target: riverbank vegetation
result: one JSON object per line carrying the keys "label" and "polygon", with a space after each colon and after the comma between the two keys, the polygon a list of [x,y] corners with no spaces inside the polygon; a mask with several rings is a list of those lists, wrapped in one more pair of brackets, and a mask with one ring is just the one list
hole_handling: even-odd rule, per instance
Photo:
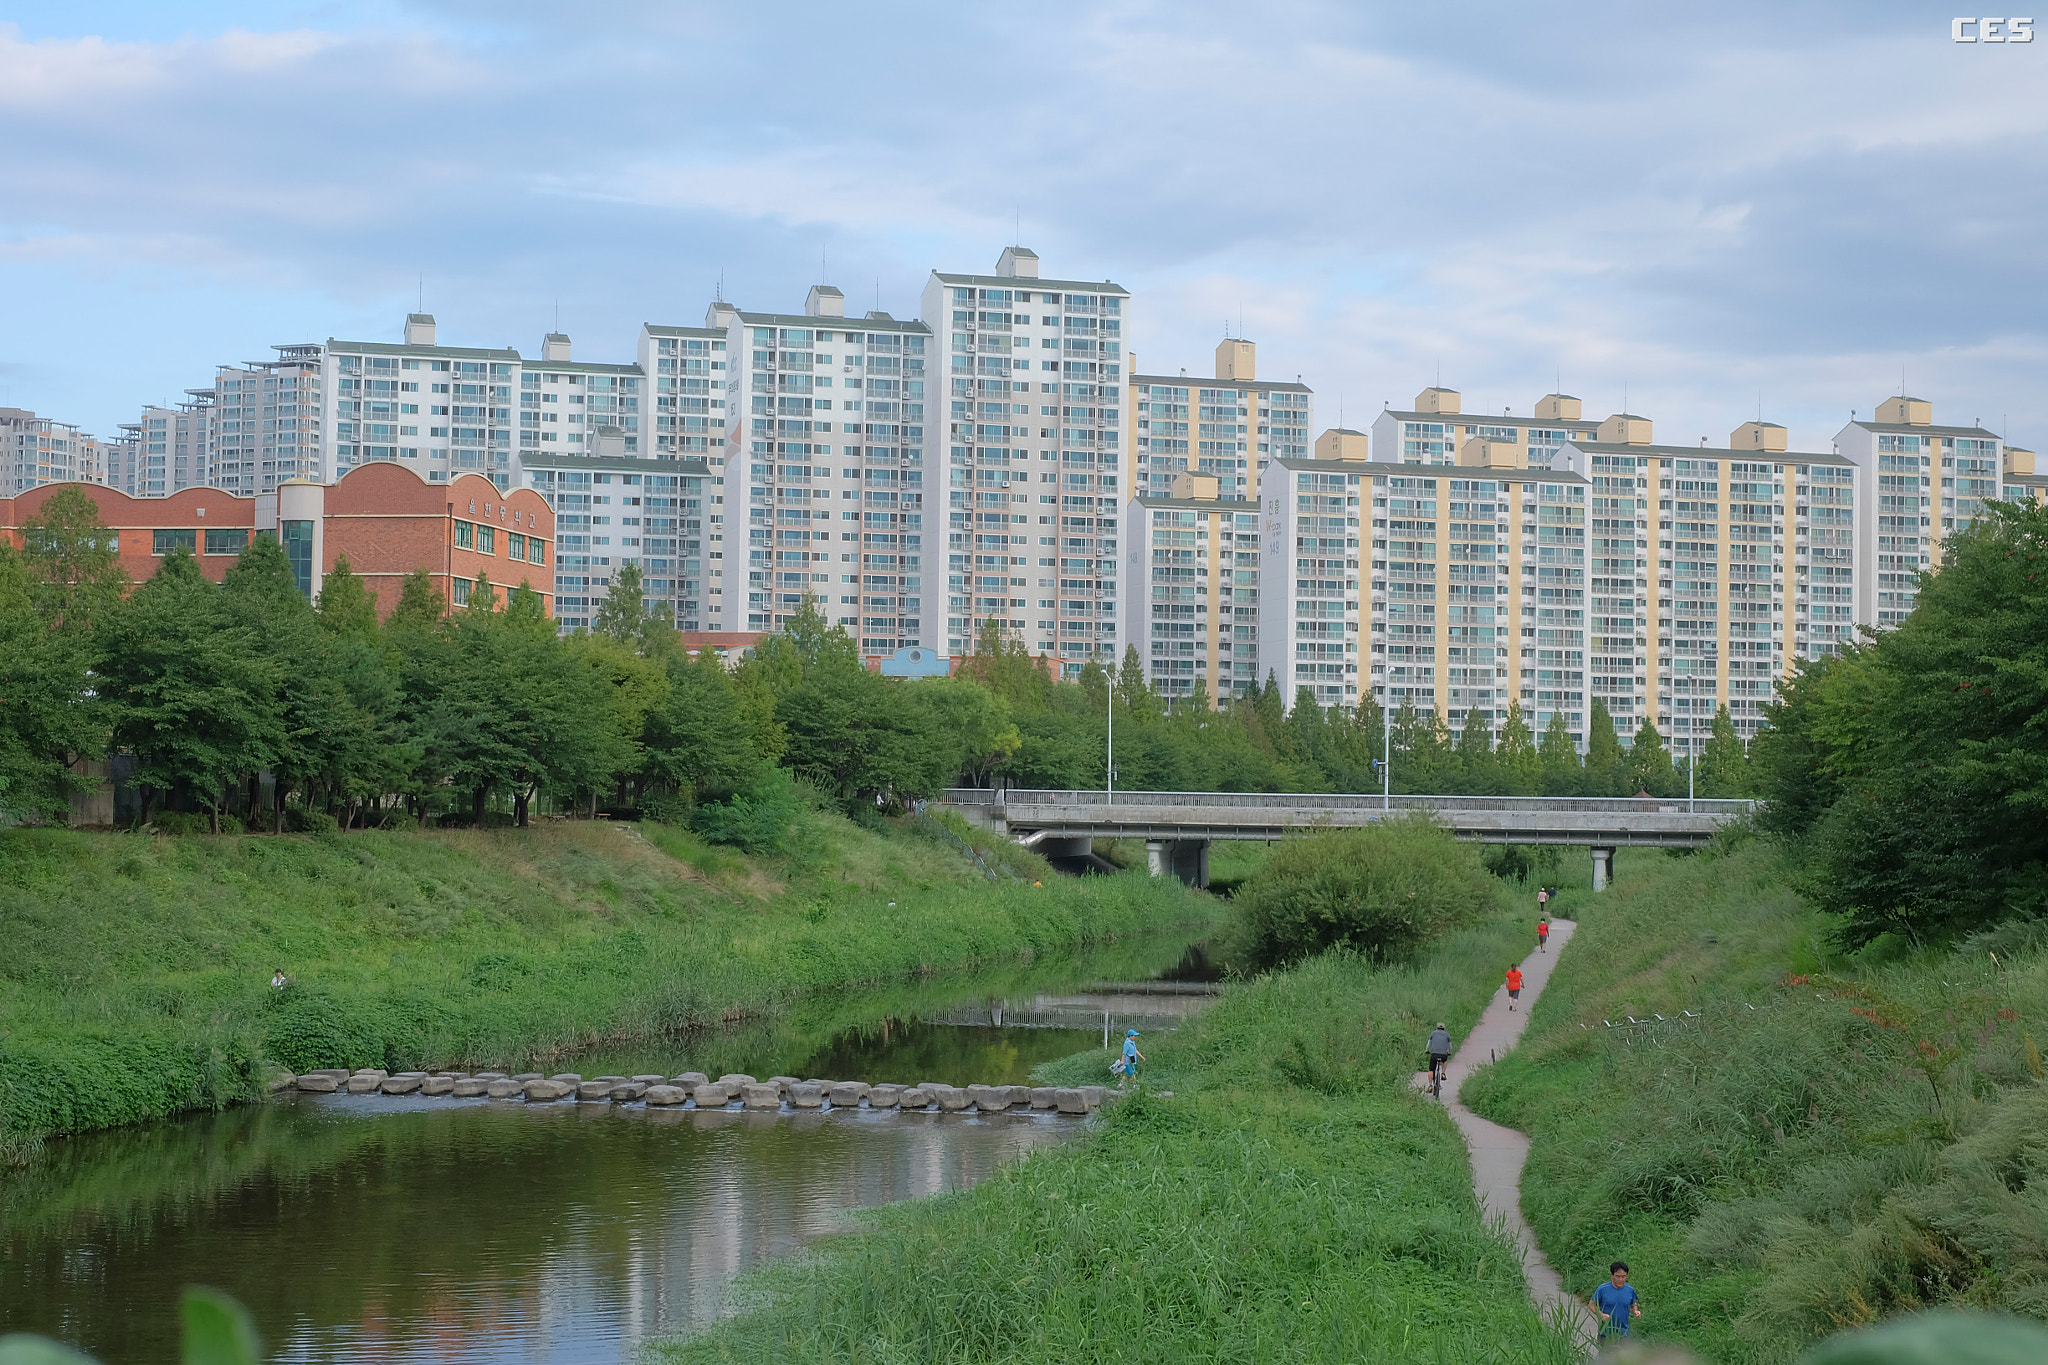
{"label": "riverbank vegetation", "polygon": [[[671,1036],[781,1011],[828,992],[1057,952],[1184,924],[1199,937],[1217,903],[1170,880],[1135,876],[992,882],[951,844],[888,821],[866,829],[831,811],[808,811],[786,854],[749,856],[711,846],[684,829],[551,820],[529,829],[187,839],[35,829],[0,834],[0,933],[11,948],[0,964],[0,1129],[20,1141],[217,1106],[257,1093],[271,1068],[518,1065],[605,1043]],[[280,967],[293,979],[283,991],[269,984]]]}
{"label": "riverbank vegetation", "polygon": [[2048,1316],[2048,1260],[2038,1230],[2048,1223],[2048,1178],[2038,1142],[2048,1117],[2040,1051],[2048,1008],[2048,936],[2015,932],[1958,946],[1911,948],[1903,939],[1852,952],[1839,947],[1836,921],[1798,895],[1808,873],[1785,847],[1758,841],[1690,857],[1624,852],[1613,889],[1599,896],[1567,888],[1560,911],[1581,926],[1539,1002],[1522,1048],[1467,1081],[1462,1097],[1488,1117],[1531,1134],[1522,1205],[1547,1255],[1573,1289],[1587,1293],[1616,1257],[1629,1261],[1644,1299],[1646,1335],[1681,1340],[1717,1362],[1784,1362],[1821,1334],[1910,1310],[1950,1304]]}
{"label": "riverbank vegetation", "polygon": [[[972,1191],[878,1211],[870,1229],[831,1241],[817,1257],[764,1271],[737,1318],[656,1352],[677,1363],[774,1358],[1031,1361],[1200,1359],[1563,1362],[1576,1358],[1569,1344],[1536,1319],[1511,1250],[1481,1225],[1462,1145],[1446,1114],[1410,1086],[1424,1038],[1439,1017],[1467,1030],[1495,986],[1500,965],[1528,948],[1530,917],[1508,909],[1503,887],[1475,875],[1458,927],[1390,962],[1341,948],[1230,989],[1179,1032],[1146,1038],[1145,1094],[1113,1105],[1090,1141],[1035,1155]],[[1095,1055],[1053,1068],[1098,1070]],[[1474,855],[1437,833],[1451,857]]]}

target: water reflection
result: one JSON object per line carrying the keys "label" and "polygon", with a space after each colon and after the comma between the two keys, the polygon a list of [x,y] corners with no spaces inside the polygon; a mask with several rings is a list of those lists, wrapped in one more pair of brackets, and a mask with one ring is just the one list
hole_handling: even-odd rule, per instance
{"label": "water reflection", "polygon": [[[648,1335],[704,1322],[717,1312],[737,1273],[845,1225],[848,1210],[970,1185],[1033,1148],[1077,1137],[1085,1125],[1052,1117],[872,1113],[758,1114],[337,1096],[308,1097],[157,1129],[153,1156],[214,1171],[213,1177],[131,1195],[93,1184],[38,1207],[15,1206],[0,1245],[0,1329],[48,1332],[117,1362],[162,1360],[175,1336],[174,1298],[186,1282],[217,1284],[247,1302],[276,1361],[617,1361]],[[128,1136],[113,1134],[65,1145],[74,1178],[123,1166],[91,1150]]]}

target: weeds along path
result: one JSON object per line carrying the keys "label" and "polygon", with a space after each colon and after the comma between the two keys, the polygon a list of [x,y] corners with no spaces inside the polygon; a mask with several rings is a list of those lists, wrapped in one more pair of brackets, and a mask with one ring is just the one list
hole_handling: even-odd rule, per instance
{"label": "weeds along path", "polygon": [[1571,1323],[1575,1340],[1590,1351],[1596,1327],[1586,1306],[1565,1290],[1560,1276],[1547,1262],[1520,1208],[1520,1183],[1530,1146],[1528,1136],[1478,1116],[1457,1100],[1463,1081],[1475,1070],[1496,1060],[1519,1043],[1533,1008],[1577,927],[1574,921],[1553,919],[1549,946],[1556,951],[1539,951],[1522,960],[1523,992],[1513,1011],[1504,984],[1496,993],[1465,1040],[1446,1066],[1445,1105],[1467,1144],[1475,1191],[1487,1222],[1502,1221],[1520,1252],[1524,1279],[1537,1310],[1547,1320],[1561,1317]]}

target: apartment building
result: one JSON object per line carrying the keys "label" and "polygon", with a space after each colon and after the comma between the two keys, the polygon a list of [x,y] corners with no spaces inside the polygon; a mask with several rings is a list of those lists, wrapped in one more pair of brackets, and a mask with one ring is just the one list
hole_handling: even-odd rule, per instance
{"label": "apartment building", "polygon": [[1755,420],[1735,429],[1726,448],[1657,445],[1646,419],[1610,420],[1600,434],[1627,438],[1570,442],[1562,461],[1591,484],[1590,668],[1592,694],[1603,701],[1624,736],[1650,719],[1680,756],[1703,748],[1717,708],[1725,705],[1743,737],[1754,736],[1776,680],[1797,660],[1838,652],[1853,636],[1857,537],[1856,468],[1838,454],[1788,451],[1785,428]]}
{"label": "apartment building", "polygon": [[236,487],[234,476],[216,469],[214,457],[216,391],[212,389],[188,389],[189,401],[172,406],[151,405],[143,408],[136,424],[123,426],[134,433],[135,459],[131,465],[124,461],[121,479],[107,482],[137,496],[161,496],[187,488],[211,486]]}
{"label": "apartment building", "polygon": [[710,459],[714,450],[722,455],[725,438],[725,379],[727,332],[709,328],[686,328],[645,324],[638,342],[638,367],[651,385],[650,419],[646,429],[652,441],[642,449],[662,458]]}
{"label": "apartment building", "polygon": [[99,443],[72,424],[46,418],[21,408],[0,407],[0,493],[18,493],[48,484],[68,482],[103,483],[105,453]]}
{"label": "apartment building", "polygon": [[1931,402],[1900,395],[1880,404],[1872,421],[1852,421],[1835,436],[1835,450],[1861,470],[1858,511],[1868,531],[1859,546],[1856,619],[1882,628],[1899,624],[1911,610],[1917,595],[1917,572],[1940,566],[1942,537],[1970,524],[1987,499],[2013,495],[2003,484],[2008,470],[2002,438],[1976,423],[1966,426],[1935,426]]}
{"label": "apartment building", "polygon": [[705,489],[712,476],[704,459],[575,455],[548,451],[522,451],[517,462],[516,486],[537,491],[554,510],[557,530],[553,585],[556,618],[563,633],[589,626],[617,571],[630,564],[641,568],[644,611],[667,617],[678,630],[700,632],[718,604],[716,575],[707,575],[704,530]]}
{"label": "apartment building", "polygon": [[1310,458],[1309,434],[1313,426],[1313,393],[1305,384],[1257,381],[1255,342],[1227,337],[1216,348],[1213,380],[1138,373],[1135,355],[1130,357],[1125,487],[1137,494],[1168,497],[1182,473],[1214,478],[1220,498],[1257,501],[1259,477],[1270,458]]}
{"label": "apartment building", "polygon": [[[1569,440],[1597,440],[1597,424],[1585,422],[1579,398],[1552,392],[1538,401],[1529,417],[1463,413],[1461,392],[1434,386],[1419,393],[1411,411],[1383,410],[1370,430],[1370,449],[1377,460],[1387,463],[1450,464],[1464,462],[1499,468],[1548,468]],[[1461,458],[1477,442],[1470,459]]]}
{"label": "apartment building", "polygon": [[[1303,688],[1322,706],[1358,705],[1363,677],[1361,624],[1370,610],[1362,587],[1361,508],[1372,495],[1375,466],[1360,462],[1306,460],[1281,457],[1270,461],[1262,483],[1256,532],[1258,557],[1255,680],[1275,677],[1290,708]],[[1415,653],[1404,609],[1401,652],[1404,680]],[[1434,661],[1433,625],[1426,657]],[[1404,581],[1414,566],[1405,559],[1402,566]],[[1403,554],[1412,554],[1413,544],[1403,541]]]}
{"label": "apartment building", "polygon": [[724,447],[713,464],[715,489],[732,500],[712,515],[729,519],[715,524],[705,629],[736,633],[770,631],[787,623],[808,593],[817,595],[831,619],[858,639],[864,656],[886,655],[903,645],[934,645],[940,616],[925,611],[926,384],[931,332],[923,322],[897,320],[879,310],[848,320],[841,290],[820,284],[810,289],[803,314],[748,313],[720,300],[708,310],[705,330],[724,335]]}
{"label": "apartment building", "polygon": [[1106,664],[1116,656],[1119,633],[1117,543],[1123,494],[1125,347],[1132,321],[1131,295],[1115,283],[1041,278],[1039,258],[1026,247],[1005,248],[992,275],[931,272],[920,306],[933,338],[945,337],[948,358],[944,442],[935,416],[931,426],[934,475],[942,448],[946,475],[946,611],[928,613],[927,643],[957,656],[971,649],[981,624],[994,619],[1005,636],[1060,661],[1062,676],[1075,677],[1090,658]]}
{"label": "apartment building", "polygon": [[[1126,503],[1120,539],[1123,548],[1122,635],[1118,647],[1136,646],[1153,690],[1175,703],[1193,696],[1198,679],[1212,701],[1244,695],[1259,685],[1260,506],[1221,494],[1217,475],[1181,473],[1167,496],[1138,495]],[[1089,572],[1094,561],[1083,559],[1074,564],[1077,572]]]}

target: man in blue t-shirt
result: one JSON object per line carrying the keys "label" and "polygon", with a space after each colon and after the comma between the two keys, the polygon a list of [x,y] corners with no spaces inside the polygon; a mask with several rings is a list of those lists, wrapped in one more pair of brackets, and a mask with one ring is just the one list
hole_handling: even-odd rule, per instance
{"label": "man in blue t-shirt", "polygon": [[[1144,1058],[1137,1045],[1138,1031],[1133,1029],[1127,1031],[1122,1050],[1123,1068],[1122,1075],[1124,1079],[1135,1079],[1138,1071],[1138,1065]],[[1123,1087],[1123,1080],[1119,1080],[1119,1088]]]}
{"label": "man in blue t-shirt", "polygon": [[1641,1313],[1636,1289],[1628,1285],[1629,1268],[1625,1262],[1617,1261],[1610,1266],[1610,1280],[1599,1287],[1588,1303],[1599,1319],[1599,1336],[1602,1341],[1630,1336],[1631,1321]]}

